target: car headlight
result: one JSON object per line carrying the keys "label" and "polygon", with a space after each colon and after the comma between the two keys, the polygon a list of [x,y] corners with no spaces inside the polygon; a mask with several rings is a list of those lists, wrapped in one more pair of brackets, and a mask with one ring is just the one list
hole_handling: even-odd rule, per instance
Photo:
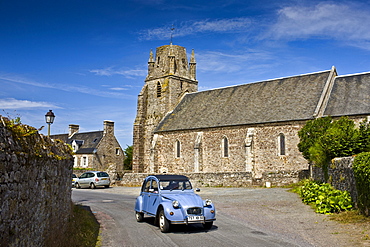
{"label": "car headlight", "polygon": [[178,208],[179,206],[179,202],[177,200],[173,200],[175,201],[172,201],[172,204],[174,208]]}
{"label": "car headlight", "polygon": [[213,202],[209,199],[206,199],[205,202],[205,206],[210,206],[212,203]]}

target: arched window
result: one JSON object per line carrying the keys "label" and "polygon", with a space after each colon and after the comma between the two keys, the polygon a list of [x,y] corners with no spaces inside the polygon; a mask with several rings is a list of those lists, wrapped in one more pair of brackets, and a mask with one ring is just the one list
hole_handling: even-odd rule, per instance
{"label": "arched window", "polygon": [[223,157],[229,157],[229,143],[227,137],[224,137],[222,141]]}
{"label": "arched window", "polygon": [[282,134],[279,134],[278,140],[279,146],[279,155],[286,155],[285,148],[285,138],[284,134],[280,133]]}
{"label": "arched window", "polygon": [[179,140],[177,140],[175,146],[175,154],[176,158],[180,158],[181,154],[181,144]]}
{"label": "arched window", "polygon": [[161,94],[162,90],[160,82],[158,82],[157,85],[157,97],[161,97]]}

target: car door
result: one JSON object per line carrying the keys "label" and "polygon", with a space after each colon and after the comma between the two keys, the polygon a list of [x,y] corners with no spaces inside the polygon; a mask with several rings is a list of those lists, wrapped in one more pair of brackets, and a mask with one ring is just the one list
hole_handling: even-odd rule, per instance
{"label": "car door", "polygon": [[159,202],[158,186],[158,182],[154,179],[151,180],[150,188],[148,194],[146,204],[147,202],[147,212],[150,214],[155,215],[157,211],[157,209]]}
{"label": "car door", "polygon": [[151,179],[147,179],[144,183],[142,189],[142,194],[141,192],[142,198],[142,205],[143,211],[147,212],[147,208],[149,192],[150,187],[151,183]]}
{"label": "car door", "polygon": [[78,182],[81,187],[86,187],[86,183],[89,181],[87,181],[88,179],[88,173],[83,173],[79,178]]}

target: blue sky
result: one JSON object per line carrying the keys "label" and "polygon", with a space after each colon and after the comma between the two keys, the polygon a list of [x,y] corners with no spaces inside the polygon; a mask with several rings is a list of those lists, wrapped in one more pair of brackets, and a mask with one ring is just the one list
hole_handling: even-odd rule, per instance
{"label": "blue sky", "polygon": [[[326,70],[335,66],[340,75],[366,72],[370,70],[370,5],[363,1],[318,1],[216,0],[108,0],[55,0],[51,1],[25,0],[21,1],[0,0],[0,114],[14,118],[20,116],[23,123],[39,128],[45,124],[44,114],[51,108],[57,117],[51,128],[51,134],[67,133],[69,124],[79,124],[81,132],[102,130],[104,120],[115,121],[115,133],[122,147],[132,144],[132,129],[136,111],[137,97],[144,83],[150,49],[169,44],[171,29],[173,25],[173,44],[186,47],[189,54],[194,48],[197,62],[197,78],[199,82],[199,90],[204,90]],[[40,133],[47,134],[46,127]]]}

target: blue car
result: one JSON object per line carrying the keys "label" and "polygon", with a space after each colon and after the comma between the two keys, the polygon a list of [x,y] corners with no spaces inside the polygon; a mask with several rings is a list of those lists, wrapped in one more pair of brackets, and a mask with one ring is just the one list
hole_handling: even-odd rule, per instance
{"label": "blue car", "polygon": [[135,211],[137,222],[142,222],[144,219],[144,215],[155,217],[155,221],[156,225],[159,225],[161,232],[169,232],[172,224],[187,224],[202,223],[205,229],[210,229],[215,221],[216,210],[210,199],[203,200],[199,195],[195,194],[189,179],[185,176],[179,175],[153,175],[145,178],[141,190],[140,196],[136,198]]}

